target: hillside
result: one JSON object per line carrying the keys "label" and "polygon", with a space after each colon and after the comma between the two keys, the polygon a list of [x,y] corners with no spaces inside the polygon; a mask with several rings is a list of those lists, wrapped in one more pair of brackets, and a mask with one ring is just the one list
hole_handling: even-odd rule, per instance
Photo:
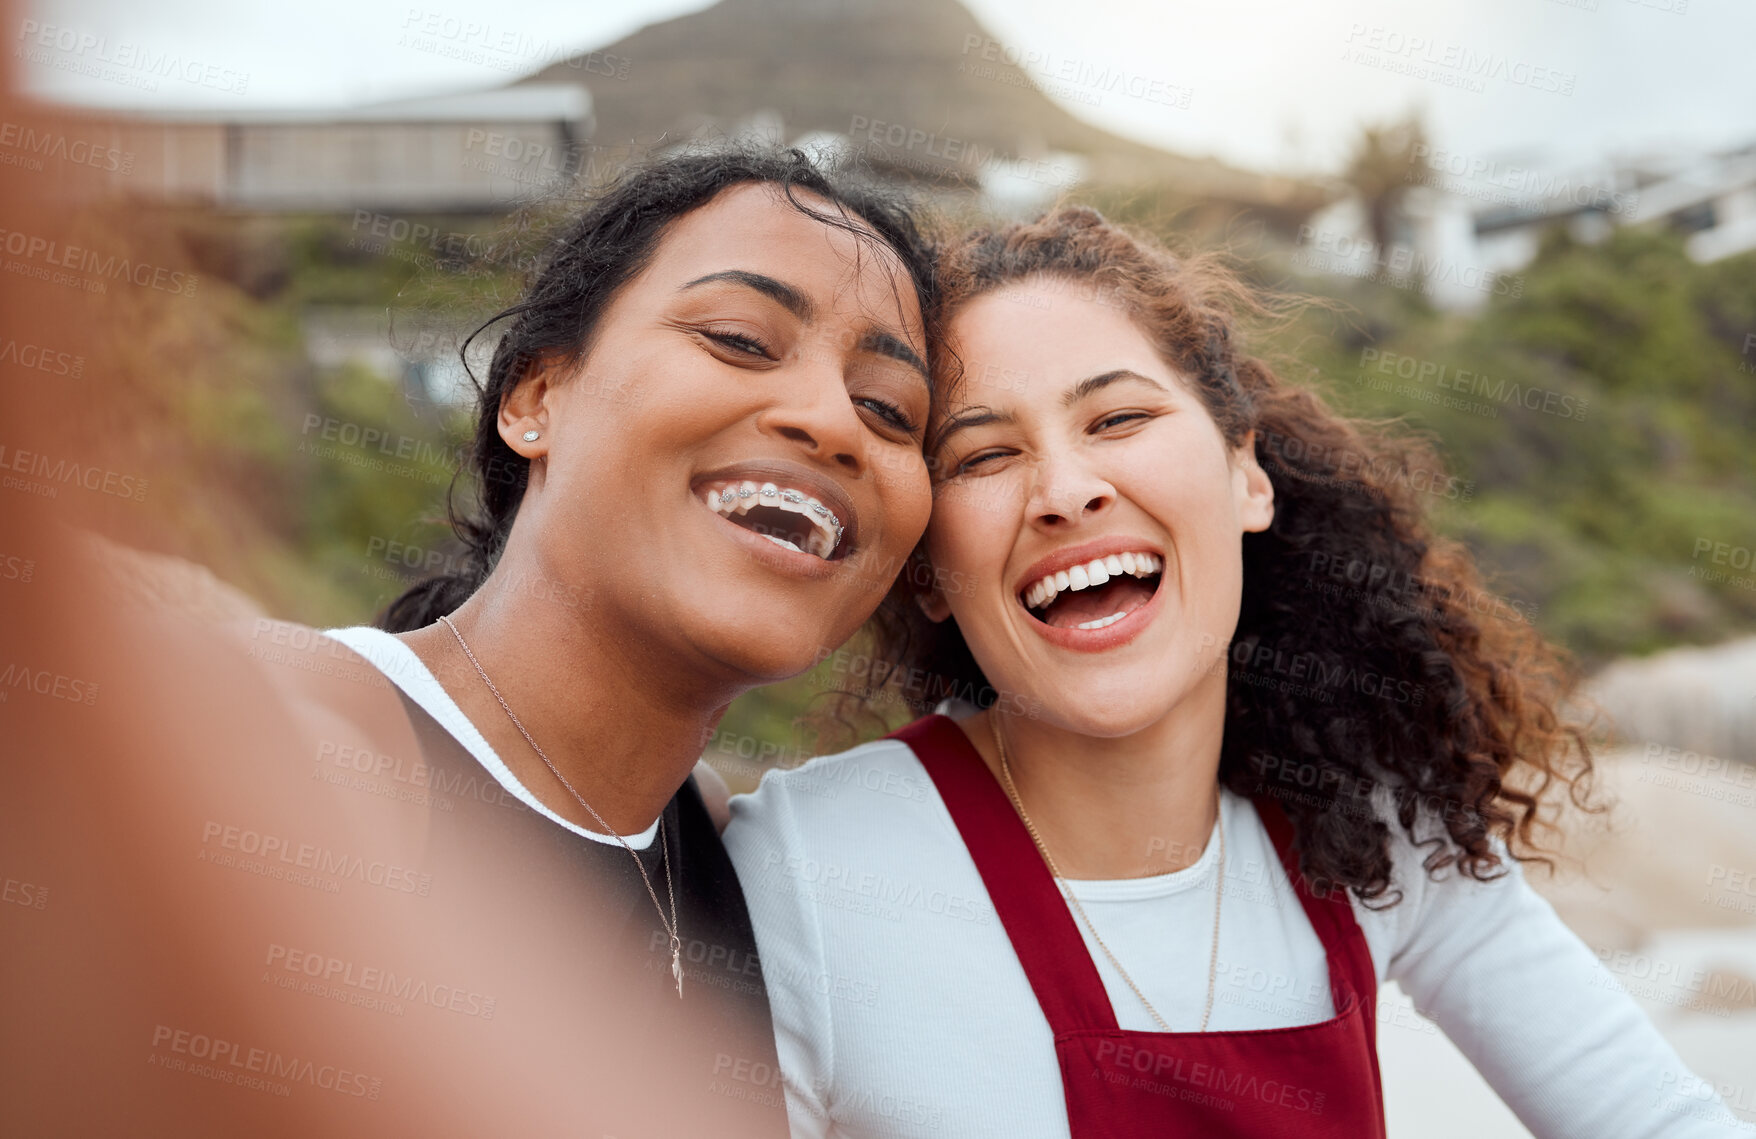
{"label": "hillside", "polygon": [[[1089,180],[1115,184],[1162,183],[1191,198],[1219,198],[1271,209],[1308,209],[1320,196],[1314,186],[1239,170],[1211,159],[1180,156],[1112,134],[1077,118],[1038,87],[1032,76],[1056,87],[1062,98],[1083,104],[1144,98],[1175,114],[1178,101],[1199,98],[1167,74],[1123,74],[1108,61],[1065,58],[1049,44],[1005,44],[989,34],[957,0],[724,0],[711,8],[647,27],[586,55],[555,63],[525,82],[583,82],[594,99],[597,146],[643,148],[663,140],[723,136],[758,116],[777,116],[785,140],[818,130],[849,136],[876,165],[891,164],[931,180],[977,181],[988,162],[1040,161],[1057,152],[1081,156]],[[1050,56],[1027,72],[1006,60],[1022,51]]]}

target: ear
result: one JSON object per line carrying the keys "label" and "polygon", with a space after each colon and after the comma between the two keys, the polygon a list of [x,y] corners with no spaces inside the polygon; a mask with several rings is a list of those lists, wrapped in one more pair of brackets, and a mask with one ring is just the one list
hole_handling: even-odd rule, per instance
{"label": "ear", "polygon": [[1274,486],[1257,459],[1254,446],[1254,431],[1248,433],[1232,454],[1232,473],[1235,509],[1243,532],[1261,532],[1268,529],[1274,519]]}
{"label": "ear", "polygon": [[951,614],[949,603],[940,587],[929,563],[919,555],[911,558],[906,571],[911,581],[916,583],[925,582],[929,584],[914,593],[914,600],[929,620],[936,624],[945,621]]}
{"label": "ear", "polygon": [[[551,364],[538,360],[527,368],[526,373],[502,399],[498,417],[498,432],[506,445],[519,455],[532,460],[545,456],[550,449],[549,431],[550,425],[549,398],[560,375]],[[529,441],[524,437],[533,430],[538,436]]]}

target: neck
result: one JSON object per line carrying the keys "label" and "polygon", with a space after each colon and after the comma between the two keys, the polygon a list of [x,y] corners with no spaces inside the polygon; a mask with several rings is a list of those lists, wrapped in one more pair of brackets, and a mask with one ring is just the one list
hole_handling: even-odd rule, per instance
{"label": "neck", "polygon": [[1077,879],[1132,878],[1171,873],[1198,861],[1214,829],[1217,807],[1217,775],[1224,724],[1224,676],[1205,681],[1161,720],[1131,735],[1113,738],[1084,735],[1037,720],[987,711],[965,723],[978,749],[998,777],[998,750],[993,731],[1004,732],[1006,757],[1018,796],[1064,876]]}
{"label": "neck", "polygon": [[595,819],[534,751],[466,656],[453,632],[442,622],[402,635],[518,780],[556,814],[589,830],[631,834],[651,826],[687,778],[726,705],[735,693],[723,683],[689,686],[690,678],[643,657],[637,637],[621,636],[602,612],[588,612],[566,585],[508,550],[488,580],[450,619],[508,706],[557,769],[603,820]]}

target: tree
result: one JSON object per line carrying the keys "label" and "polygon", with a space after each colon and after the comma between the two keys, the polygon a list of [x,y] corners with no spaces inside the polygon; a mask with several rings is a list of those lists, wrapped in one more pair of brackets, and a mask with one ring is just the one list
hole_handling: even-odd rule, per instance
{"label": "tree", "polygon": [[1344,180],[1359,194],[1379,263],[1387,258],[1401,210],[1418,157],[1426,148],[1425,129],[1418,114],[1412,113],[1400,122],[1363,127],[1357,146],[1343,175]]}

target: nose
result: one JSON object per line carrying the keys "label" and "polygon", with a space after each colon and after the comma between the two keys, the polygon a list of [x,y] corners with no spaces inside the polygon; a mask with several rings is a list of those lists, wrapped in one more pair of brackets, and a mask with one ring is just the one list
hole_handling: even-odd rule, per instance
{"label": "nose", "polygon": [[759,415],[759,429],[798,445],[815,461],[840,467],[856,477],[864,471],[863,426],[849,397],[846,380],[839,364],[797,369],[794,376],[782,380],[782,388],[774,403]]}
{"label": "nose", "polygon": [[1044,459],[1037,469],[1037,475],[1027,507],[1027,516],[1031,525],[1044,532],[1061,533],[1098,518],[1114,504],[1116,496],[1115,488],[1089,465],[1076,456],[1053,456]]}

